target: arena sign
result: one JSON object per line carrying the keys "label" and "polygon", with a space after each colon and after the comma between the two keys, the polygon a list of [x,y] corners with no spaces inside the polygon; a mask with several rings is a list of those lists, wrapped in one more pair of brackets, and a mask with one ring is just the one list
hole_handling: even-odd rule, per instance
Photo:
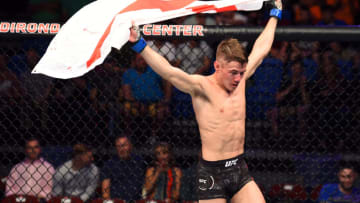
{"label": "arena sign", "polygon": [[0,33],[13,33],[32,34],[55,34],[59,32],[61,25],[58,23],[36,23],[16,22],[0,22]]}
{"label": "arena sign", "polygon": [[142,31],[145,36],[204,36],[204,27],[201,25],[169,25],[149,24],[143,26]]}

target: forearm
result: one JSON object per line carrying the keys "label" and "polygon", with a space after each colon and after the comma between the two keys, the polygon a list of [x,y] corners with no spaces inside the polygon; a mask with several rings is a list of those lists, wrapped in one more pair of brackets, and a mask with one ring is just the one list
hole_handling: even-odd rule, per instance
{"label": "forearm", "polygon": [[53,189],[51,193],[53,197],[59,196],[63,195],[63,191],[62,187],[58,184],[55,183]]}
{"label": "forearm", "polygon": [[263,57],[260,58],[265,58],[268,54],[269,53],[272,46],[274,40],[276,27],[277,25],[278,19],[274,17],[270,17],[270,18],[267,24],[264,29],[255,42],[254,46],[253,47],[253,51]]}
{"label": "forearm", "polygon": [[162,56],[153,50],[148,46],[146,46],[142,52],[141,53],[141,54],[147,63],[156,73],[160,75],[163,79],[168,80],[173,73],[173,68],[167,60]]}
{"label": "forearm", "polygon": [[145,182],[144,187],[147,193],[151,192],[154,188],[154,187],[159,175],[159,173],[157,170],[153,175],[149,176],[147,176]]}
{"label": "forearm", "polygon": [[259,65],[262,63],[263,59],[267,56],[271,49],[273,41],[274,41],[275,31],[277,24],[278,19],[274,17],[270,17],[270,18],[267,24],[262,32],[257,39],[249,56],[245,78],[247,79],[251,77],[254,73]]}
{"label": "forearm", "polygon": [[96,178],[95,180],[97,181],[93,181],[92,179],[89,180],[90,184],[89,185],[86,189],[84,193],[80,195],[80,197],[84,202],[88,200],[94,193],[95,189],[96,191],[97,184],[98,183]]}

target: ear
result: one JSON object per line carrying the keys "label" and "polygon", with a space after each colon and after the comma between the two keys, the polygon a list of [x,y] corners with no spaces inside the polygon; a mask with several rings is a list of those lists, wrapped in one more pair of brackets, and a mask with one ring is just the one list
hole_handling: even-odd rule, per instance
{"label": "ear", "polygon": [[218,61],[216,59],[214,62],[214,66],[215,70],[216,70],[220,69],[220,65]]}

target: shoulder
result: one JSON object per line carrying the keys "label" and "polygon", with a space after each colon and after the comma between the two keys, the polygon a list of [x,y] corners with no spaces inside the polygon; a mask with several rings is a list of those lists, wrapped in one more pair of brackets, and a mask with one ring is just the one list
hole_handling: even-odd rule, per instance
{"label": "shoulder", "polygon": [[119,158],[115,157],[110,158],[109,160],[105,161],[104,166],[108,166],[106,167],[111,166],[115,164],[120,162]]}
{"label": "shoulder", "polygon": [[20,172],[19,169],[21,168],[25,168],[25,162],[23,161],[24,162],[20,162],[13,166],[11,170],[11,172]]}
{"label": "shoulder", "polygon": [[178,167],[174,167],[173,169],[177,176],[181,176],[182,172],[182,170]]}
{"label": "shoulder", "polygon": [[146,174],[148,175],[152,175],[155,171],[155,167],[148,167],[146,170]]}
{"label": "shoulder", "polygon": [[70,160],[61,165],[56,169],[56,171],[63,172],[68,171],[72,166],[72,161]]}
{"label": "shoulder", "polygon": [[126,76],[133,75],[135,71],[133,68],[130,68],[125,71],[123,76]]}
{"label": "shoulder", "polygon": [[215,83],[215,79],[214,74],[207,76],[205,76],[196,74],[194,75],[193,75],[196,80],[204,87],[209,87],[213,88],[212,87]]}
{"label": "shoulder", "polygon": [[54,169],[53,165],[44,159],[42,158],[40,158],[40,164],[44,165],[46,168],[50,169]]}
{"label": "shoulder", "polygon": [[133,154],[132,156],[132,160],[136,163],[135,164],[142,166],[144,166],[146,163],[143,157],[139,155]]}
{"label": "shoulder", "polygon": [[90,169],[91,170],[95,172],[98,172],[99,170],[99,169],[96,165],[92,163],[89,167]]}
{"label": "shoulder", "polygon": [[326,184],[322,187],[321,192],[323,193],[327,193],[335,191],[339,190],[338,189],[338,184]]}

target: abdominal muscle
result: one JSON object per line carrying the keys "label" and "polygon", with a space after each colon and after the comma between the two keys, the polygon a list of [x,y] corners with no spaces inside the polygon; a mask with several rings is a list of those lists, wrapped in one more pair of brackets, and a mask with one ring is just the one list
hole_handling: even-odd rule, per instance
{"label": "abdominal muscle", "polygon": [[198,120],[200,133],[202,144],[202,159],[209,161],[215,161],[227,159],[232,158],[243,153],[244,153],[245,127],[245,118],[241,118],[234,120],[227,120],[210,116],[202,121]]}

